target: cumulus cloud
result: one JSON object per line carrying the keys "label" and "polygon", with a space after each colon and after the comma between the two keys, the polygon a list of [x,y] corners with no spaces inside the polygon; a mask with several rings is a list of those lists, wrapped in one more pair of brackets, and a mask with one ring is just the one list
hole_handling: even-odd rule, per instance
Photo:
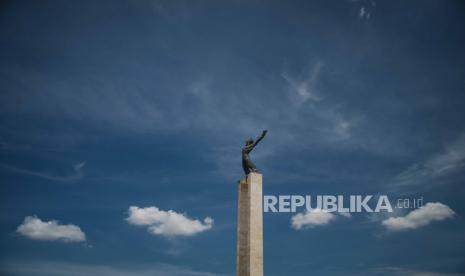
{"label": "cumulus cloud", "polygon": [[441,203],[438,202],[434,203],[428,203],[421,208],[412,211],[404,217],[392,217],[385,220],[382,223],[387,229],[395,231],[414,229],[427,225],[434,221],[439,221],[453,217],[455,213],[452,209]]}
{"label": "cumulus cloud", "polygon": [[142,208],[135,206],[131,206],[128,211],[129,215],[126,219],[130,224],[142,226],[149,226],[148,231],[155,235],[160,235],[169,237],[176,236],[191,236],[208,230],[212,228],[214,220],[208,216],[202,221],[195,219],[191,219],[184,215],[171,210],[165,211],[161,210],[155,206]]}
{"label": "cumulus cloud", "polygon": [[299,213],[295,215],[291,218],[291,225],[293,229],[299,230],[303,228],[312,228],[316,226],[322,225],[326,225],[336,217],[334,214],[320,209],[316,209],[311,211],[307,211],[303,213]]}
{"label": "cumulus cloud", "polygon": [[342,216],[347,218],[351,218],[353,216],[348,212],[339,212],[338,214]]}
{"label": "cumulus cloud", "polygon": [[17,233],[34,240],[41,240],[52,241],[59,240],[67,242],[76,242],[85,241],[86,239],[85,235],[78,226],[72,224],[62,225],[58,221],[54,220],[48,221],[43,221],[39,218],[34,216],[26,216],[22,224],[17,228]]}

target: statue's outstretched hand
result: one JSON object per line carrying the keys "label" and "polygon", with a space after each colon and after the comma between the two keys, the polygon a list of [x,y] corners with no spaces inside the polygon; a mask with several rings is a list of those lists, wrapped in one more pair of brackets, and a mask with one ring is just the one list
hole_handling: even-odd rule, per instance
{"label": "statue's outstretched hand", "polygon": [[262,133],[262,135],[260,136],[264,137],[265,137],[265,136],[267,132],[267,130],[263,130]]}

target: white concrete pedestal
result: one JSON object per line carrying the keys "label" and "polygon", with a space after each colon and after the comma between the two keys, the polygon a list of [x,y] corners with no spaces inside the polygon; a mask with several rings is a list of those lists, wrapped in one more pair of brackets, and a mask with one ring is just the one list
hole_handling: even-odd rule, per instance
{"label": "white concrete pedestal", "polygon": [[258,173],[249,173],[245,179],[240,181],[238,185],[238,212],[237,235],[237,248],[236,271],[236,276],[263,276],[263,225],[262,196],[262,175]]}

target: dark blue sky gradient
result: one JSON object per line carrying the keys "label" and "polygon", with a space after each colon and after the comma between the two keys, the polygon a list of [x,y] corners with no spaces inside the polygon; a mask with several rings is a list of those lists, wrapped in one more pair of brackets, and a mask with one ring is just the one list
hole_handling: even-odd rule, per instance
{"label": "dark blue sky gradient", "polygon": [[[380,222],[386,217],[358,214],[310,229],[291,229],[291,214],[264,214],[265,275],[463,275],[465,271],[465,205],[464,201],[465,153],[465,5],[462,1],[186,1],[2,1],[0,10],[0,275],[63,275],[58,271],[76,271],[86,275],[235,275],[236,182],[241,178],[240,151],[244,140],[267,128],[270,133],[252,156],[264,176],[264,194],[388,194],[391,198],[424,196],[425,202],[441,202],[455,211],[456,217],[408,231],[388,232]],[[194,236],[168,238],[154,235],[125,221],[129,206],[154,207],[186,214],[191,218],[213,217],[214,228]],[[15,232],[25,217],[32,216],[80,226],[88,240],[78,243],[31,240]]]}

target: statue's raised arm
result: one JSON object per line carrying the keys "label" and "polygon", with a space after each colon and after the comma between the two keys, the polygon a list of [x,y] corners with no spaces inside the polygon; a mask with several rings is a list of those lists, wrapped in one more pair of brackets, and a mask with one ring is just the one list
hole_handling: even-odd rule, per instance
{"label": "statue's raised arm", "polygon": [[266,135],[267,131],[268,130],[263,130],[261,135],[257,138],[254,144],[255,147]]}
{"label": "statue's raised arm", "polygon": [[255,141],[251,138],[248,139],[245,143],[245,145],[242,150],[242,166],[245,174],[247,175],[251,172],[258,172],[258,171],[255,166],[250,159],[249,154],[255,147],[265,136],[267,134],[267,130],[263,130],[261,134]]}

